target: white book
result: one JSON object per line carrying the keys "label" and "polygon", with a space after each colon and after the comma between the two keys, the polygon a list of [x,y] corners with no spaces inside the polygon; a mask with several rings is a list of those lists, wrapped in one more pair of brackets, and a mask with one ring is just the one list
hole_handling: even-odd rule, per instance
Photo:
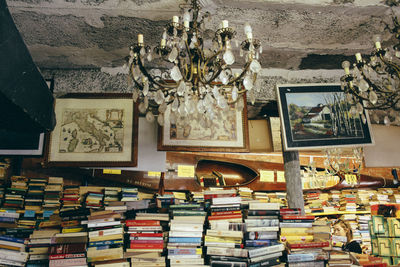
{"label": "white book", "polygon": [[109,221],[111,222],[106,222],[94,223],[90,223],[90,221],[87,225],[88,228],[101,227],[108,226],[121,225],[121,222],[119,221]]}
{"label": "white book", "polygon": [[266,254],[269,254],[278,252],[282,252],[285,248],[284,244],[276,244],[278,245],[266,246],[268,247],[263,247],[252,249],[248,251],[250,259],[251,258],[262,256]]}
{"label": "white book", "polygon": [[248,227],[247,226],[246,231],[251,232],[266,232],[279,231],[279,226],[267,226],[263,227]]}
{"label": "white book", "polygon": [[262,256],[251,258],[250,260],[252,263],[264,261],[270,259],[276,258],[282,256],[282,252],[277,252],[275,253],[267,254]]}
{"label": "white book", "polygon": [[15,212],[0,212],[0,217],[4,217],[15,218],[19,218],[20,214]]}
{"label": "white book", "polygon": [[123,232],[123,228],[121,227],[119,228],[114,228],[102,230],[94,231],[88,233],[89,238],[94,237],[100,236],[104,236],[118,234],[122,234]]}
{"label": "white book", "polygon": [[247,249],[234,248],[230,248],[212,247],[208,246],[207,249],[207,255],[229,256],[240,257],[247,257],[248,253]]}
{"label": "white book", "polygon": [[2,240],[0,240],[0,244],[3,245],[12,246],[14,247],[25,248],[25,244],[21,243],[8,241]]}
{"label": "white book", "polygon": [[243,238],[243,232],[241,231],[235,231],[223,230],[219,230],[207,229],[207,230],[206,234],[210,236],[225,237],[239,238]]}
{"label": "white book", "polygon": [[26,262],[28,258],[29,254],[25,252],[21,252],[13,251],[5,249],[0,249],[0,258],[2,259],[16,261],[22,262]]}
{"label": "white book", "polygon": [[249,205],[249,210],[279,210],[280,208],[280,203],[276,203],[258,202],[250,202]]}
{"label": "white book", "polygon": [[236,248],[234,247],[238,244],[230,242],[229,243],[227,242],[216,242],[204,241],[204,246],[209,247],[215,247],[232,248]]}
{"label": "white book", "polygon": [[212,204],[215,205],[233,204],[240,204],[241,202],[241,197],[217,197],[212,199]]}
{"label": "white book", "polygon": [[196,259],[170,259],[170,263],[173,264],[186,264],[186,266],[192,266],[192,264],[204,264],[204,259],[202,258],[198,258]]}
{"label": "white book", "polygon": [[11,260],[1,259],[0,260],[0,264],[3,264],[7,266],[19,266],[23,267],[25,266],[25,262],[19,262]]}
{"label": "white book", "polygon": [[281,222],[280,224],[280,228],[311,228],[313,223],[312,222],[308,223],[291,223]]}
{"label": "white book", "polygon": [[96,264],[96,267],[130,267],[130,263],[128,262],[122,262],[118,263],[112,263],[100,264]]}
{"label": "white book", "polygon": [[170,225],[170,230],[173,231],[194,231],[196,232],[200,230],[203,231],[203,224],[184,223],[175,223]]}
{"label": "white book", "polygon": [[192,254],[188,255],[168,255],[167,258],[170,259],[195,259],[200,258],[203,256],[200,254]]}
{"label": "white book", "polygon": [[169,236],[172,237],[202,237],[203,233],[202,229],[200,232],[200,230],[198,231],[169,231]]}

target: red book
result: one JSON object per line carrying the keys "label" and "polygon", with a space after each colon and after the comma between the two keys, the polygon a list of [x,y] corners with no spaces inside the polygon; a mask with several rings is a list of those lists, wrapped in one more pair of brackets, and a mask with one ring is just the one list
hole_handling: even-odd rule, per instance
{"label": "red book", "polygon": [[162,244],[165,242],[162,240],[131,240],[130,243],[133,244]]}
{"label": "red book", "polygon": [[164,248],[164,244],[154,244],[144,243],[146,244],[131,243],[130,246],[131,249],[162,249]]}
{"label": "red book", "polygon": [[314,220],[315,218],[315,216],[309,215],[283,215],[282,218],[284,220]]}
{"label": "red book", "polygon": [[130,237],[163,237],[163,233],[132,233],[131,232]]}
{"label": "red book", "polygon": [[160,221],[156,220],[126,220],[125,224],[127,225],[125,226],[158,226],[160,225]]}
{"label": "red book", "polygon": [[204,199],[206,200],[214,198],[223,197],[235,197],[238,195],[235,193],[228,194],[224,194],[220,193],[222,194],[214,193],[216,194],[204,194]]}
{"label": "red book", "polygon": [[75,258],[79,258],[86,257],[86,254],[84,253],[70,253],[66,254],[57,254],[49,255],[49,260],[62,259]]}
{"label": "red book", "polygon": [[289,243],[288,246],[291,249],[308,248],[316,248],[329,247],[330,245],[329,241],[324,241],[322,242],[312,242],[294,243]]}
{"label": "red book", "polygon": [[55,254],[67,254],[78,253],[82,253],[86,252],[86,243],[75,243],[71,244],[60,244],[53,246],[50,247],[49,253],[50,255]]}
{"label": "red book", "polygon": [[211,216],[212,214],[213,216],[215,215],[219,216],[217,215],[226,215],[237,214],[241,214],[241,210],[236,210],[234,211],[225,211],[211,212]]}
{"label": "red book", "polygon": [[231,219],[242,218],[242,214],[231,214],[229,215],[218,215],[210,216],[209,215],[208,220],[216,220]]}

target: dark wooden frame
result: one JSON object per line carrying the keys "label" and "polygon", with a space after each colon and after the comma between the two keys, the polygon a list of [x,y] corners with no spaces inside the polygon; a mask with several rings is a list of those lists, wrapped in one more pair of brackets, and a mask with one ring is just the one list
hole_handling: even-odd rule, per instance
{"label": "dark wooden frame", "polygon": [[[51,134],[47,134],[46,151],[46,155],[44,164],[49,167],[53,166],[68,167],[72,166],[87,167],[133,167],[137,166],[138,142],[138,118],[139,116],[138,105],[132,101],[133,108],[132,121],[132,146],[131,161],[50,161],[49,155],[51,143]],[[92,99],[132,99],[132,94],[128,93],[70,93],[59,98],[62,99],[70,99],[68,98],[85,99],[89,100]],[[56,105],[57,100],[56,98],[55,105]]]}
{"label": "dark wooden frame", "polygon": [[362,146],[374,144],[370,126],[368,112],[364,111],[364,115],[366,118],[366,123],[362,125],[361,129],[363,133],[363,137],[341,137],[328,139],[320,138],[296,140],[293,137],[291,127],[286,95],[288,93],[307,93],[311,94],[320,93],[336,93],[338,92],[343,93],[340,84],[284,84],[276,86],[279,112],[281,121],[283,145],[286,151],[295,150],[299,150],[322,149],[332,147]]}
{"label": "dark wooden frame", "polygon": [[195,151],[202,152],[249,152],[249,139],[248,128],[247,109],[247,105],[246,98],[244,95],[244,102],[245,104],[242,112],[242,116],[243,136],[244,146],[238,147],[229,147],[207,146],[199,146],[167,145],[163,145],[163,135],[164,127],[159,126],[158,131],[158,140],[157,147],[159,151],[186,151],[197,152]]}

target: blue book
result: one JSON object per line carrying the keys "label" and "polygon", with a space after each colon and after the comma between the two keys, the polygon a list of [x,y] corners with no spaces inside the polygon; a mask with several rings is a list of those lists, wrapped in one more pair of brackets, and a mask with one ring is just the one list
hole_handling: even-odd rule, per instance
{"label": "blue book", "polygon": [[201,237],[170,237],[169,240],[170,243],[201,243]]}
{"label": "blue book", "polygon": [[12,242],[21,243],[23,244],[24,243],[24,239],[20,238],[10,237],[12,236],[1,235],[0,238],[0,240],[8,241]]}
{"label": "blue book", "polygon": [[123,244],[123,240],[108,240],[104,241],[99,241],[89,242],[89,245],[87,246],[91,247],[106,246],[110,245]]}

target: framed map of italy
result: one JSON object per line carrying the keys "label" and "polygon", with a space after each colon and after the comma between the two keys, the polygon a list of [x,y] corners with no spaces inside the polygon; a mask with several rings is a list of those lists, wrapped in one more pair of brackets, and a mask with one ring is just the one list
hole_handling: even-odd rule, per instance
{"label": "framed map of italy", "polygon": [[55,110],[57,122],[56,127],[50,135],[47,156],[47,164],[61,166],[137,166],[137,150],[138,116],[137,105],[135,105],[130,94],[69,94],[62,98],[57,98],[55,104]]}

